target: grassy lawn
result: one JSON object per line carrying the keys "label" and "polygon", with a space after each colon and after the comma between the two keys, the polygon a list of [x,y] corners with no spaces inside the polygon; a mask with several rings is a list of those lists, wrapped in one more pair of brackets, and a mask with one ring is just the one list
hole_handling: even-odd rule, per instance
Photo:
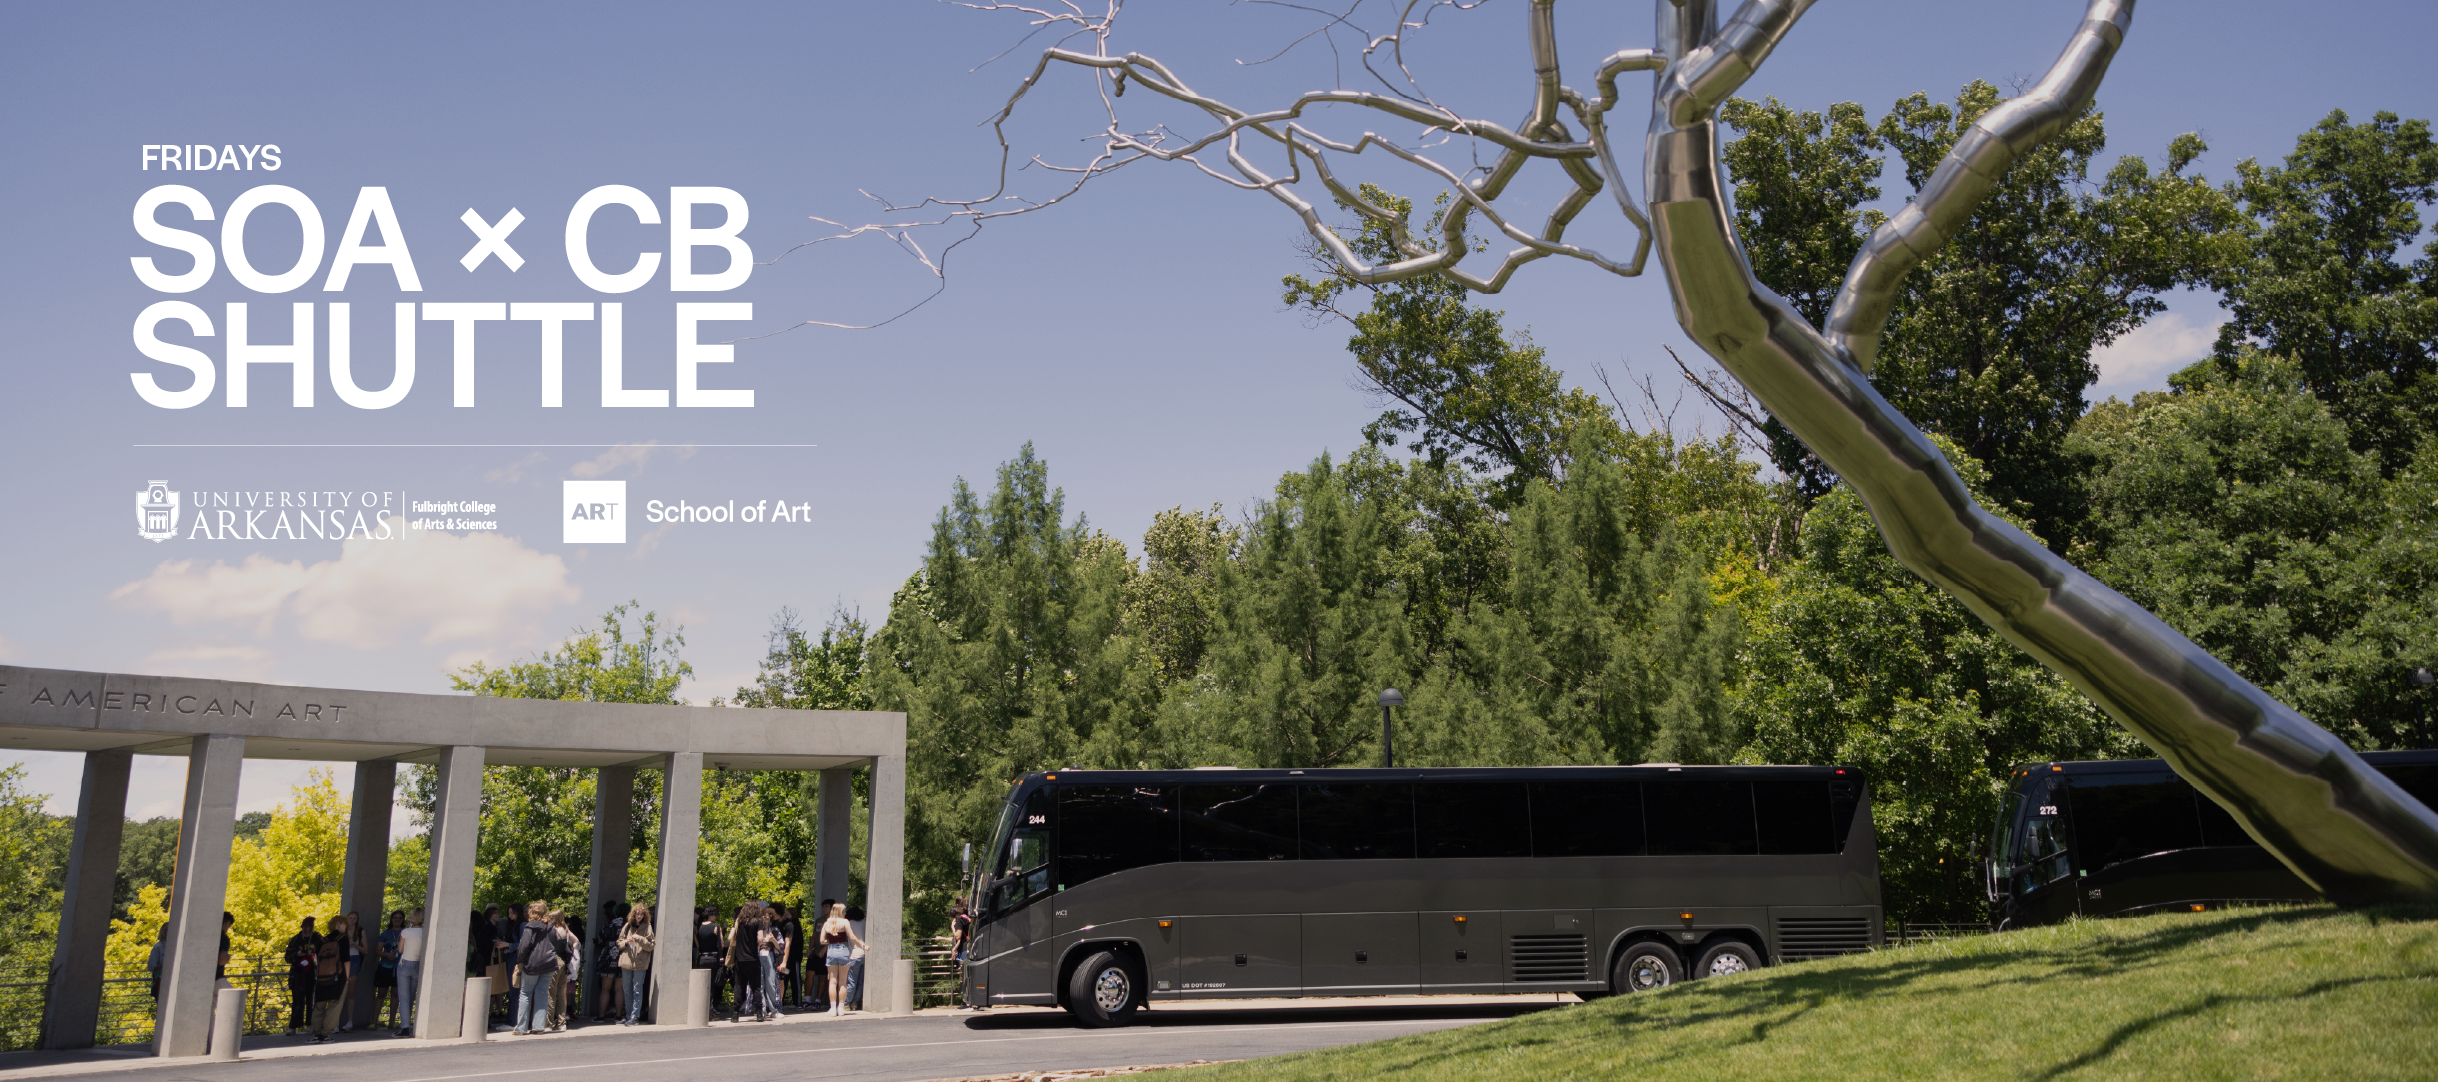
{"label": "grassy lawn", "polygon": [[2327,907],[2229,910],[2089,921],[1781,967],[1405,1039],[1192,1070],[1192,1082],[1286,1079],[1626,1079],[2141,1078],[2145,1079],[2438,1078],[2438,909],[2340,911]]}

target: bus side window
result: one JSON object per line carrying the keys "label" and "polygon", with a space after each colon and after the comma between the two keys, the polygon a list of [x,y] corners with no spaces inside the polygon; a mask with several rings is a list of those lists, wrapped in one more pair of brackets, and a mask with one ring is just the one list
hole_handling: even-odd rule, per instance
{"label": "bus side window", "polygon": [[1301,786],[1299,797],[1299,827],[1304,859],[1411,859],[1415,854],[1413,787],[1410,783],[1307,783]]}
{"label": "bus side window", "polygon": [[1758,852],[1752,782],[1697,780],[1671,777],[1644,783],[1644,807],[1649,833],[1649,852],[1653,855],[1752,855]]}
{"label": "bus side window", "polygon": [[2438,764],[2424,763],[2398,763],[2378,768],[2381,772],[2426,806],[2438,810]]}
{"label": "bus side window", "polygon": [[2244,831],[2233,815],[2215,801],[2194,789],[2193,796],[2200,823],[2201,845],[2213,847],[2257,847],[2257,843]]}
{"label": "bus side window", "polygon": [[1173,862],[1178,859],[1178,833],[1174,802],[1176,788],[1157,786],[1068,786],[1060,789],[1058,800],[1059,837],[1059,883],[1068,889],[1097,878],[1138,867]]}
{"label": "bus side window", "polygon": [[1415,798],[1418,854],[1422,858],[1527,857],[1532,855],[1531,823],[1524,782],[1449,782],[1416,784]]}
{"label": "bus side window", "polygon": [[1829,783],[1828,779],[1774,780],[1753,781],[1753,795],[1758,831],[1758,851],[1763,854],[1833,854],[1839,850],[1837,839],[1833,836]]}
{"label": "bus side window", "polygon": [[1642,855],[1645,851],[1645,828],[1641,783],[1629,780],[1532,782],[1529,786],[1532,855],[1537,858],[1593,856]]}
{"label": "bus side window", "polygon": [[2162,852],[2199,847],[2202,843],[2201,822],[2194,801],[2200,799],[2187,783],[2167,772],[2085,775],[2072,779],[2072,802],[2076,833],[2080,841],[2086,870],[2096,871],[2116,863]]}
{"label": "bus side window", "polygon": [[1296,785],[1185,785],[1180,798],[1183,860],[1190,861],[1298,860]]}

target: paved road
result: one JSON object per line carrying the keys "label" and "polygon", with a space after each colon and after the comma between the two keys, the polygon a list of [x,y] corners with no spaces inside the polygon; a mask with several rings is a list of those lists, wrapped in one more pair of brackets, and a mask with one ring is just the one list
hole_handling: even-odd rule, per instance
{"label": "paved road", "polygon": [[1193,1011],[1165,1008],[1145,1014],[1141,1024],[1114,1030],[1083,1030],[1060,1014],[935,1015],[834,1024],[799,1024],[667,1031],[645,1030],[591,1039],[496,1040],[480,1044],[268,1059],[235,1064],[183,1064],[105,1072],[132,1082],[324,1082],[338,1076],[350,1082],[665,1082],[839,1079],[857,1082],[902,1082],[996,1073],[1249,1058],[1358,1043],[1499,1019],[1552,1007],[1547,1000],[1451,1006],[1347,1007]]}

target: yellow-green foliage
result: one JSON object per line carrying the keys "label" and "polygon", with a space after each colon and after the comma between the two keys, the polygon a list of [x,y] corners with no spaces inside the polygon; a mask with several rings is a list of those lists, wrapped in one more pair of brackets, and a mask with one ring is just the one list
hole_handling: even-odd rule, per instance
{"label": "yellow-green foliage", "polygon": [[[237,955],[279,954],[303,917],[311,914],[319,924],[338,912],[345,859],[348,801],[338,790],[331,770],[317,769],[292,790],[290,802],[272,810],[271,819],[257,839],[237,839],[232,848],[226,908],[237,920],[231,931],[231,952]],[[166,920],[167,890],[155,887],[142,890],[126,921],[114,921],[105,954],[112,962],[143,962]]]}
{"label": "yellow-green foliage", "polygon": [[2309,1079],[2427,1079],[2438,1073],[2438,910],[2346,912],[2312,907],[2222,911],[2074,923],[1771,969],[1379,1043],[1196,1070],[1178,1082],[1397,1078],[1399,1082],[1588,1079]]}

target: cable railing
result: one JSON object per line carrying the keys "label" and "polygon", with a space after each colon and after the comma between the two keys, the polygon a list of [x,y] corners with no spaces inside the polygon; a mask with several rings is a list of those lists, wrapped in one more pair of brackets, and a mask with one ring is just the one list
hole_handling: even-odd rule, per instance
{"label": "cable railing", "polygon": [[[152,975],[142,964],[105,965],[95,1042],[102,1045],[150,1042],[153,1038],[157,1005],[152,990]],[[33,1049],[39,1045],[50,989],[48,964],[0,969],[0,1052]],[[255,1036],[284,1030],[289,1010],[284,959],[278,955],[240,955],[231,957],[226,978],[232,986],[248,989],[245,1033]]]}

